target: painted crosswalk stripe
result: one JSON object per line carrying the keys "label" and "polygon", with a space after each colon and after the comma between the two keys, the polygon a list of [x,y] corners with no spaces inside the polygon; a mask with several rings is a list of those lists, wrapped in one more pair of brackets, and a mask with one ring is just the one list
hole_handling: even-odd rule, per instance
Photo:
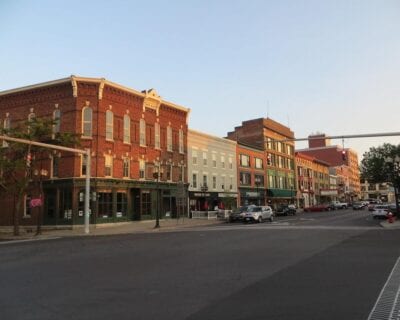
{"label": "painted crosswalk stripe", "polygon": [[400,295],[400,256],[396,262],[383,288],[380,293],[376,302],[367,320],[400,320],[400,303],[399,299]]}

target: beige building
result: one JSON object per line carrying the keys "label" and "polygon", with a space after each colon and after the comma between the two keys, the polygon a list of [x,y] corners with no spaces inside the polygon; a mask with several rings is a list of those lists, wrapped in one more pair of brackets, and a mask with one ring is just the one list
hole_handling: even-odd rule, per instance
{"label": "beige building", "polygon": [[217,207],[220,209],[230,209],[237,206],[237,177],[236,142],[197,131],[193,130],[188,130],[188,171],[189,193],[189,206],[190,210],[211,210]]}

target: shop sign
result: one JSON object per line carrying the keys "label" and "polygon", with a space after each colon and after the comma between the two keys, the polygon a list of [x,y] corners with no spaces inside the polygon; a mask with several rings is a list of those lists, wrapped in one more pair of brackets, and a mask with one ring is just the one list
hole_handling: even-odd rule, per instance
{"label": "shop sign", "polygon": [[218,197],[221,198],[236,198],[239,196],[235,193],[236,194],[222,193],[218,193]]}
{"label": "shop sign", "polygon": [[259,197],[259,192],[246,192],[246,196],[249,197]]}
{"label": "shop sign", "polygon": [[197,197],[210,197],[210,193],[194,193],[194,196]]}
{"label": "shop sign", "polygon": [[331,189],[333,190],[321,190],[320,193],[321,196],[338,195],[338,191],[335,189]]}

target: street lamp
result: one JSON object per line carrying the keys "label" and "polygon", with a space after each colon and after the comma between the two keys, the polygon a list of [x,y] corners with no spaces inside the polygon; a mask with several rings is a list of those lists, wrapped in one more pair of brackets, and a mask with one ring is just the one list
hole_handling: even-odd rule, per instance
{"label": "street lamp", "polygon": [[399,198],[400,178],[400,156],[397,155],[392,157],[389,156],[384,158],[385,163],[387,164],[390,169],[389,180],[393,183],[395,195],[396,212],[396,216],[400,214],[399,205]]}
{"label": "street lamp", "polygon": [[33,173],[34,176],[39,178],[40,198],[39,204],[38,202],[37,205],[39,207],[39,211],[37,223],[37,229],[36,234],[39,235],[41,234],[41,227],[43,216],[44,197],[43,192],[43,185],[42,181],[44,176],[45,177],[48,175],[48,171],[44,169],[39,170],[35,169]]}
{"label": "street lamp", "polygon": [[156,181],[157,199],[157,204],[156,219],[156,223],[154,227],[156,230],[156,228],[160,228],[160,222],[159,224],[160,216],[160,179],[163,173],[163,169],[160,165],[155,167],[157,169],[154,173],[153,171],[153,177]]}

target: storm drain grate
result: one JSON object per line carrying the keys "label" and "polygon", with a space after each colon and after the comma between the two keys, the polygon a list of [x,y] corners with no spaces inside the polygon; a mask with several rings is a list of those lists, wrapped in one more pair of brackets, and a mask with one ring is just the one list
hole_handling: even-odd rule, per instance
{"label": "storm drain grate", "polygon": [[398,258],[374,306],[367,320],[400,320],[400,303],[399,299],[400,291],[400,258]]}

